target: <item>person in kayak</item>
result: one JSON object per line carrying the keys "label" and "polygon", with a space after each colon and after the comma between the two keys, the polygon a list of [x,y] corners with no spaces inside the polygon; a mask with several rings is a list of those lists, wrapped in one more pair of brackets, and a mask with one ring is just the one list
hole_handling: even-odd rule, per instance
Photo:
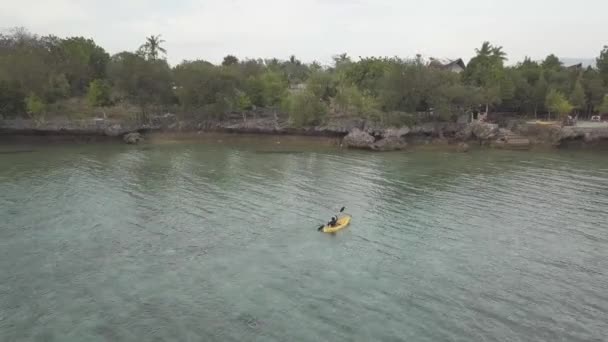
{"label": "person in kayak", "polygon": [[[319,226],[317,230],[320,231],[321,231],[325,228],[330,227],[337,227],[338,225],[339,218],[344,211],[346,207],[342,207],[336,216],[332,216],[331,220],[326,224]],[[350,218],[348,215],[347,217],[346,226],[350,220]]]}
{"label": "person in kayak", "polygon": [[337,218],[336,216],[332,216],[331,220],[329,221],[328,226],[333,227],[335,227],[337,223]]}

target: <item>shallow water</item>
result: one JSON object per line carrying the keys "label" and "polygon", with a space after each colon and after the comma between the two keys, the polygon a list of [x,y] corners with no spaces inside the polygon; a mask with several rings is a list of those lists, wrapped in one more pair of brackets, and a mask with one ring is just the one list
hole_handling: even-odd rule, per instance
{"label": "shallow water", "polygon": [[[354,341],[604,341],[608,335],[608,158],[605,153],[570,152],[537,153],[480,150],[467,154],[432,151],[379,154],[338,150],[325,143],[275,142],[282,138],[238,139],[228,137],[212,142],[180,142],[133,147],[116,144],[29,146],[0,146],[2,151],[28,150],[28,153],[0,154],[0,341]],[[318,233],[315,228],[343,205],[354,218],[351,227],[335,235]]]}

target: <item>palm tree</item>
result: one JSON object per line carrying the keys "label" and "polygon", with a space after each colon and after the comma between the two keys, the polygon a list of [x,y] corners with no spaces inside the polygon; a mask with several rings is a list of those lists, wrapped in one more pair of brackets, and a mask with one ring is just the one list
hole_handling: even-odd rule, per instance
{"label": "palm tree", "polygon": [[161,35],[152,35],[146,38],[146,42],[140,47],[140,51],[148,58],[151,60],[155,60],[158,58],[159,52],[165,54],[166,54],[166,50],[162,47],[160,45],[166,41],[161,39]]}
{"label": "palm tree", "polygon": [[291,55],[289,59],[289,61],[290,63],[298,66],[301,65],[301,61],[297,59],[295,55]]}
{"label": "palm tree", "polygon": [[486,42],[483,42],[481,49],[475,49],[475,53],[476,52],[478,56],[489,57],[493,49],[492,45],[488,41],[484,41]]}
{"label": "palm tree", "polygon": [[507,55],[502,49],[504,48],[501,46],[494,46],[489,43],[491,42],[485,41],[482,45],[481,49],[475,49],[476,52],[478,56],[485,58],[486,57],[492,57],[503,61],[507,59],[506,57]]}
{"label": "palm tree", "polygon": [[492,56],[497,59],[503,61],[507,60],[507,54],[502,49],[504,48],[501,46],[497,46],[499,47],[492,47],[491,52],[492,52]]}

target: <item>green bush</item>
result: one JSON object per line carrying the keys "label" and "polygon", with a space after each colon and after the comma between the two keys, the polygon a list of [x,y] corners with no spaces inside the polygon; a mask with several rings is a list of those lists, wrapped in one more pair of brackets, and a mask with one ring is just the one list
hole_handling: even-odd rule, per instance
{"label": "green bush", "polygon": [[39,97],[32,92],[26,99],[26,108],[29,115],[35,120],[43,120],[46,109],[46,103]]}
{"label": "green bush", "polygon": [[359,90],[356,86],[343,86],[339,88],[335,98],[335,103],[340,111],[350,115],[353,115],[358,117],[372,119],[379,118],[379,108],[378,101],[373,96],[365,94]]}
{"label": "green bush", "polygon": [[284,106],[289,114],[290,119],[295,126],[299,127],[320,124],[326,117],[328,110],[327,105],[313,94],[311,91],[304,91],[289,95],[286,99]]}
{"label": "green bush", "polygon": [[556,113],[560,117],[565,117],[571,112],[574,107],[566,98],[563,93],[559,91],[554,89],[550,89],[545,101],[545,105],[550,111]]}
{"label": "green bush", "polygon": [[87,100],[90,106],[95,107],[100,107],[107,106],[111,104],[110,98],[110,94],[111,88],[107,83],[102,80],[97,79],[91,82],[88,89],[87,96]]}
{"label": "green bush", "polygon": [[243,92],[238,92],[236,96],[235,103],[236,101],[235,106],[237,110],[241,111],[248,110],[252,108],[252,102],[247,95]]}
{"label": "green bush", "polygon": [[608,113],[608,95],[605,95],[602,102],[598,108],[599,113],[602,114]]}
{"label": "green bush", "polygon": [[336,86],[331,74],[328,72],[319,70],[312,73],[311,74],[306,84],[306,89],[310,90],[317,98],[319,98],[328,103],[332,97],[336,96]]}
{"label": "green bush", "polygon": [[9,82],[4,81],[0,81],[0,117],[12,117],[19,116],[27,112],[25,102],[25,95],[20,88],[18,84],[12,84]]}

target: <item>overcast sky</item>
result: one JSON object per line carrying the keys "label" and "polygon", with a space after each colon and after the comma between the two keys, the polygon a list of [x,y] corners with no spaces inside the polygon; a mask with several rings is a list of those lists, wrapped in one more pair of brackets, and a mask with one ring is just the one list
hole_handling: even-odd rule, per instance
{"label": "overcast sky", "polygon": [[34,33],[90,37],[111,53],[136,49],[150,34],[162,34],[170,63],[174,64],[186,59],[203,59],[217,63],[228,53],[242,58],[273,57],[286,58],[292,54],[307,62],[317,60],[327,65],[333,55],[344,52],[352,56],[394,56],[411,57],[419,53],[426,57],[453,58],[461,57],[468,60],[484,40],[503,46],[512,64],[527,55],[539,60],[551,52],[561,57],[595,58],[603,46],[608,44],[608,0],[581,0],[562,5],[556,0],[347,0],[176,0],[172,1],[150,0],[0,0],[0,25],[2,29],[18,26],[25,27]]}

